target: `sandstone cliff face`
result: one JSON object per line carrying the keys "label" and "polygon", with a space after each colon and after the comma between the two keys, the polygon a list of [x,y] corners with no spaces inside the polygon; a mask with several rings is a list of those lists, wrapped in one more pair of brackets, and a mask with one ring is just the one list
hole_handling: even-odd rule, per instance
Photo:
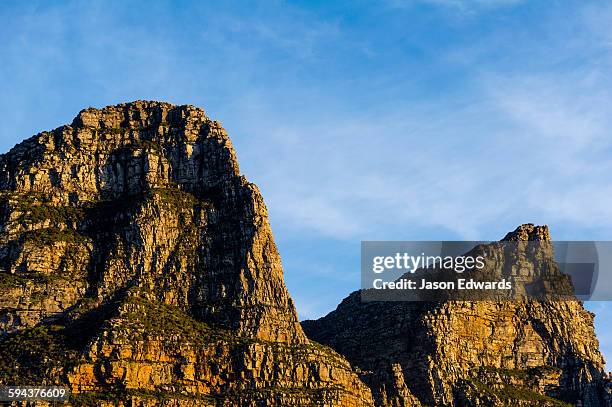
{"label": "sandstone cliff face", "polygon": [[254,405],[368,405],[372,402],[369,389],[355,375],[347,361],[330,349],[310,342],[303,333],[284,283],[281,263],[269,226],[265,205],[257,188],[241,176],[231,142],[219,123],[208,118],[201,109],[155,102],[137,102],[80,112],[71,125],[36,135],[0,157],[0,384],[44,383],[67,384],[77,395],[73,404],[98,405]]}
{"label": "sandstone cliff face", "polygon": [[[305,321],[303,325],[308,336],[317,341],[331,346],[359,368],[362,379],[372,388],[376,404],[380,406],[439,405],[480,406],[511,405],[561,405],[579,402],[586,406],[604,406],[603,361],[594,332],[592,315],[578,301],[524,302],[456,301],[432,303],[420,302],[362,302],[358,291],[343,301],[335,311],[317,321]],[[549,240],[548,228],[524,225],[506,236],[505,240]]]}

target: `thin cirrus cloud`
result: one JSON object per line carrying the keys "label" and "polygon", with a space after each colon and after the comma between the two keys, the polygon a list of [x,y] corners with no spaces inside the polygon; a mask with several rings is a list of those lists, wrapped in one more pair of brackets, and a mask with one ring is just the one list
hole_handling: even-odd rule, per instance
{"label": "thin cirrus cloud", "polygon": [[[252,9],[228,2],[214,7],[200,2],[157,2],[139,10],[121,2],[16,3],[0,9],[0,36],[11,40],[0,43],[0,75],[8,80],[0,82],[0,144],[3,152],[28,135],[69,122],[81,108],[141,99],[159,99],[202,106],[226,127],[236,147],[242,171],[262,189],[287,269],[287,282],[302,314],[313,318],[331,310],[350,290],[355,271],[343,259],[359,256],[349,250],[363,239],[498,239],[521,222],[549,223],[556,239],[606,239],[612,232],[612,191],[609,186],[612,149],[609,135],[612,100],[610,19],[612,8],[602,2],[530,2],[514,0],[389,0],[386,8],[358,2],[347,11],[340,5],[301,7],[283,2],[253,3]],[[336,288],[320,292],[320,279],[309,279],[308,268],[314,269]],[[324,253],[311,264],[313,249],[337,248],[336,253]]]}
{"label": "thin cirrus cloud", "polygon": [[[554,224],[565,237],[586,237],[579,225],[603,238],[612,230],[608,177],[610,166],[611,94],[609,77],[601,72],[601,61],[606,55],[601,41],[589,46],[590,36],[581,38],[582,54],[592,55],[576,67],[572,61],[573,55],[563,47],[576,39],[562,37],[547,43],[549,50],[536,49],[535,57],[558,65],[548,71],[537,64],[533,71],[515,66],[509,69],[488,63],[474,73],[477,93],[456,104],[438,101],[435,108],[419,110],[420,102],[410,101],[410,105],[388,109],[385,116],[372,120],[361,120],[358,129],[344,128],[340,115],[333,124],[335,145],[328,141],[312,146],[306,156],[320,157],[326,151],[316,151],[319,144],[330,151],[344,148],[354,160],[342,163],[343,170],[338,171],[324,164],[312,165],[315,170],[310,174],[314,180],[334,178],[332,185],[352,185],[348,190],[332,187],[316,199],[326,200],[294,219],[297,227],[311,227],[324,234],[341,238],[354,238],[364,231],[371,235],[390,228],[394,224],[408,224],[423,227],[433,224],[446,227],[456,236],[469,237],[490,236],[491,225],[505,217],[510,221],[537,221]],[[337,213],[331,218],[309,224],[310,219],[323,219],[320,210],[324,206]],[[591,21],[583,18],[594,13],[590,10],[569,24],[591,27]],[[370,135],[380,144],[359,144],[360,138]],[[284,203],[283,193],[272,193],[272,198]],[[304,191],[311,191],[314,185],[302,184]],[[300,190],[290,193],[299,202]],[[367,168],[361,166],[362,161],[369,163]],[[289,219],[293,215],[281,213]],[[337,216],[342,209],[344,216]]]}
{"label": "thin cirrus cloud", "polygon": [[494,8],[508,6],[514,6],[524,2],[526,0],[388,0],[388,4],[393,7],[407,7],[421,4],[444,7],[464,11],[479,11]]}
{"label": "thin cirrus cloud", "polygon": [[[247,173],[252,174],[265,191],[274,216],[286,228],[311,232],[338,239],[352,239],[394,235],[397,225],[410,225],[412,230],[433,226],[445,228],[451,236],[466,238],[497,237],[520,222],[535,221],[557,225],[568,223],[599,228],[601,235],[612,228],[607,179],[610,167],[609,155],[604,153],[611,146],[607,134],[611,124],[607,91],[597,91],[605,83],[577,80],[571,72],[553,77],[531,75],[479,75],[479,97],[447,105],[411,102],[410,106],[390,108],[382,115],[363,112],[358,121],[338,114],[332,121],[319,121],[315,124],[299,123],[277,129],[270,123],[254,127],[265,129],[252,144],[245,143]],[[266,143],[265,154],[260,154],[259,141],[271,134],[290,134],[289,138],[273,137],[273,143]],[[256,157],[281,157],[273,162]],[[597,199],[585,200],[586,195]],[[500,225],[499,219],[509,222]]]}

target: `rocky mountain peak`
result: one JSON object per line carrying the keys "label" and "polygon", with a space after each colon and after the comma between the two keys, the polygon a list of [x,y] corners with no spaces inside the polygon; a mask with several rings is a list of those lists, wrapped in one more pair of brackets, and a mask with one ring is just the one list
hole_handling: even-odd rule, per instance
{"label": "rocky mountain peak", "polygon": [[[319,342],[331,346],[359,368],[360,377],[371,387],[376,406],[414,406],[425,405],[448,406],[563,406],[576,405],[601,407],[609,405],[609,396],[605,396],[604,362],[593,327],[593,316],[579,301],[571,299],[544,301],[531,300],[406,302],[384,301],[363,301],[359,291],[351,294],[333,311],[319,320],[302,322],[306,335]],[[478,246],[479,251],[496,260],[496,266],[518,278],[524,275],[531,275],[535,267],[557,271],[549,246],[531,248],[537,254],[528,258],[517,256],[517,249],[495,242]],[[550,241],[549,227],[524,224],[506,235],[503,241]]]}
{"label": "rocky mountain peak", "polygon": [[551,241],[548,225],[538,226],[530,223],[521,225],[513,231],[508,233],[502,240],[505,241]]}
{"label": "rocky mountain peak", "polygon": [[67,386],[79,397],[97,398],[96,394],[141,406],[163,398],[194,405],[252,405],[263,398],[273,405],[312,405],[316,399],[340,405],[371,405],[371,394],[344,359],[330,349],[310,342],[302,331],[293,302],[285,287],[281,261],[269,226],[267,210],[258,188],[241,176],[232,144],[219,122],[209,119],[201,108],[156,102],[139,101],[96,109],[82,110],[70,125],[39,133],[0,157],[0,384],[47,383]]}
{"label": "rocky mountain peak", "polygon": [[10,153],[0,157],[0,188],[20,193],[37,193],[48,199],[68,203],[90,202],[102,199],[116,199],[121,196],[137,194],[147,189],[172,186],[195,194],[204,194],[214,188],[222,188],[240,176],[235,153],[227,134],[219,122],[209,119],[202,110],[192,106],[175,106],[167,103],[138,101],[99,109],[90,108],[81,111],[70,126],[63,126],[55,130],[41,133],[17,146]]}

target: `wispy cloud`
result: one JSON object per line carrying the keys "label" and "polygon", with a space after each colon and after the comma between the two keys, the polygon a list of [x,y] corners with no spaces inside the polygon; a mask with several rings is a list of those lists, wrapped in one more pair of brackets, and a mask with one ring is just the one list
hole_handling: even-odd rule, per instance
{"label": "wispy cloud", "polygon": [[422,4],[445,7],[457,10],[466,11],[475,11],[517,5],[524,2],[526,0],[388,0],[388,4],[393,7],[401,7],[399,8]]}
{"label": "wispy cloud", "polygon": [[612,97],[607,89],[609,85],[607,80],[592,81],[588,75],[563,74],[563,75],[516,78],[495,81],[495,89],[490,89],[495,104],[516,128],[515,143],[522,146],[521,156],[525,169],[515,172],[514,177],[524,178],[524,205],[553,225],[570,224],[612,231],[612,209],[609,204],[612,194],[607,175],[612,169],[609,153],[612,149],[612,141],[609,136],[612,125]]}

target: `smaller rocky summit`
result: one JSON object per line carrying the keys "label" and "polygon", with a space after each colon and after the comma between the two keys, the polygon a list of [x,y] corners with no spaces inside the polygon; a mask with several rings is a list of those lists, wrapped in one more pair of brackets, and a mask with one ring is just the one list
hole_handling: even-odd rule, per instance
{"label": "smaller rocky summit", "polygon": [[[309,338],[330,346],[343,355],[357,368],[363,381],[371,387],[376,406],[417,406],[421,405],[458,406],[565,406],[576,405],[600,407],[611,406],[604,378],[604,363],[593,328],[593,315],[578,301],[508,301],[382,302],[361,302],[360,292],[355,292],[341,302],[335,311],[316,321],[304,321],[302,325]],[[504,240],[517,242],[533,240],[548,242],[550,238],[548,227],[527,224],[506,235]],[[501,250],[486,258],[496,258],[500,264],[517,264],[507,258],[516,254]],[[551,251],[542,250],[542,261],[549,263],[551,271],[556,267]],[[525,263],[515,272],[526,273],[530,263]],[[496,244],[485,246],[488,251],[496,251]]]}
{"label": "smaller rocky summit", "polygon": [[292,301],[284,285],[281,261],[270,230],[266,208],[259,190],[240,174],[235,153],[224,129],[197,107],[142,101],[103,108],[82,110],[70,125],[36,135],[0,157],[0,385],[50,384],[68,386],[74,395],[72,405],[193,406],[311,406],[315,404],[341,406],[372,405],[371,394],[345,359],[329,348],[313,343],[304,336]]}

